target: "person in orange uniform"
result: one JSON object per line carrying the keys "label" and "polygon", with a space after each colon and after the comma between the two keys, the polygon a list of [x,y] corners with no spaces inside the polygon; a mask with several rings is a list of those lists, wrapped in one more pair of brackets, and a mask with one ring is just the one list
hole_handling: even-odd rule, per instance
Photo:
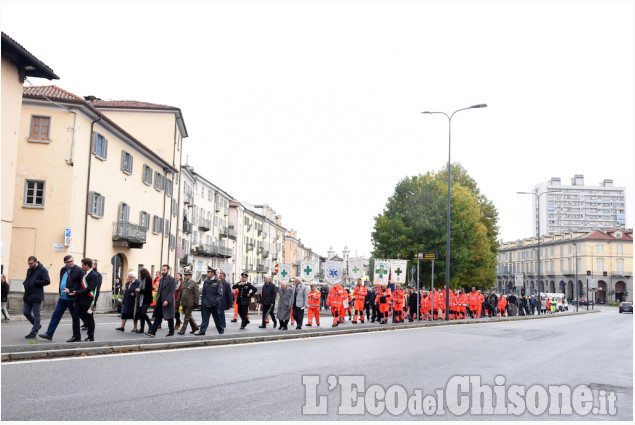
{"label": "person in orange uniform", "polygon": [[364,323],[364,304],[367,293],[367,288],[362,284],[362,280],[361,278],[357,280],[357,284],[353,290],[354,302],[355,315],[353,321],[354,324],[357,324],[358,315],[362,323]]}
{"label": "person in orange uniform", "polygon": [[234,299],[234,316],[231,322],[237,322],[238,314],[238,289],[234,289],[233,291]]}
{"label": "person in orange uniform", "polygon": [[346,305],[348,306],[344,308],[343,309],[342,317],[345,317],[347,312],[349,317],[350,318],[348,319],[352,321],[353,317],[352,311],[353,305],[352,297],[349,289],[345,289],[345,294],[347,301]]}
{"label": "person in orange uniform", "polygon": [[321,292],[317,290],[317,286],[315,283],[311,283],[310,287],[311,289],[308,295],[308,322],[305,326],[312,326],[313,318],[314,316],[316,320],[316,326],[320,326],[320,306]]}
{"label": "person in orange uniform", "polygon": [[506,297],[503,295],[501,295],[498,300],[498,316],[501,317],[505,317],[505,311],[507,303]]}
{"label": "person in orange uniform", "polygon": [[468,302],[467,294],[461,289],[457,295],[457,299],[459,319],[465,319],[466,317],[466,310]]}
{"label": "person in orange uniform", "polygon": [[483,294],[479,291],[477,291],[478,296],[479,298],[479,302],[477,311],[478,317],[481,317],[482,315],[482,309],[485,298]]}
{"label": "person in orange uniform", "polygon": [[381,318],[380,324],[386,324],[390,310],[391,300],[391,290],[384,284],[379,287],[375,303],[379,305],[379,311]]}
{"label": "person in orange uniform", "polygon": [[332,327],[337,327],[339,323],[343,323],[345,318],[341,316],[341,312],[343,307],[343,299],[346,294],[342,286],[339,283],[331,286],[327,299],[327,307],[330,307],[332,312],[333,318],[333,323]]}
{"label": "person in orange uniform", "polygon": [[481,301],[478,293],[477,292],[475,287],[473,287],[471,292],[468,295],[468,303],[472,318],[477,318],[481,316],[478,314],[480,311]]}
{"label": "person in orange uniform", "polygon": [[404,292],[401,288],[400,284],[395,285],[395,290],[392,294],[392,298],[395,315],[393,322],[396,323],[404,323],[404,316],[403,311],[405,303],[405,296]]}
{"label": "person in orange uniform", "polygon": [[430,295],[432,296],[431,303],[432,316],[433,320],[437,320],[441,302],[441,297],[439,293],[435,288],[432,293]]}
{"label": "person in orange uniform", "polygon": [[422,291],[420,303],[420,309],[422,316],[423,320],[429,320],[430,314],[430,301],[429,296],[427,291]]}
{"label": "person in orange uniform", "polygon": [[449,296],[449,319],[452,320],[456,319],[458,315],[456,310],[457,308],[456,299],[456,295],[452,289],[450,289]]}
{"label": "person in orange uniform", "polygon": [[155,275],[155,279],[153,280],[152,285],[153,300],[151,304],[151,307],[155,307],[156,305],[157,290],[160,282],[161,276],[160,272],[157,271]]}

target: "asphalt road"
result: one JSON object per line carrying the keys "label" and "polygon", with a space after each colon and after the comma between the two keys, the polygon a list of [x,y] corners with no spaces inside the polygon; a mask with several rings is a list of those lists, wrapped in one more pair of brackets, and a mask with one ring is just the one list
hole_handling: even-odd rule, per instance
{"label": "asphalt road", "polygon": [[[486,419],[563,420],[633,420],[633,315],[618,314],[616,308],[602,308],[600,313],[538,320],[460,325],[225,346],[91,357],[2,363],[2,420],[367,420],[371,419],[442,420]],[[482,384],[493,386],[495,377],[504,376],[503,386],[522,385],[587,385],[597,399],[601,391],[617,396],[615,415],[555,415],[546,411],[536,416],[526,409],[517,416],[491,416],[470,412],[456,416],[456,403],[445,401],[444,415],[413,416],[408,408],[394,416],[387,400],[384,410],[376,391],[394,391],[399,384],[408,398],[419,388],[424,396],[436,394],[436,390],[445,388],[453,376],[480,376]],[[349,397],[341,396],[348,375],[363,381],[360,406],[365,407],[361,414],[347,415],[339,409]],[[303,415],[303,408],[317,405],[326,407],[323,414]],[[319,379],[318,387],[303,385],[303,375],[307,383]],[[319,405],[312,389],[325,398]],[[334,386],[329,391],[329,376]]]}

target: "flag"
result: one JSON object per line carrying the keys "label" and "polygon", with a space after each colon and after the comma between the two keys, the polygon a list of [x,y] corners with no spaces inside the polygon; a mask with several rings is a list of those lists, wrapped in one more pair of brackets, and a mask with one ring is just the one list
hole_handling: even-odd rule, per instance
{"label": "flag", "polygon": [[373,280],[374,285],[387,285],[389,276],[390,266],[390,260],[382,260],[376,259],[374,263],[374,282]]}
{"label": "flag", "polygon": [[232,263],[220,263],[219,268],[221,270],[225,273],[227,282],[234,282],[234,264]]}
{"label": "flag", "polygon": [[279,266],[279,281],[282,283],[287,283],[289,282],[290,274],[290,264],[286,263],[280,263]]}
{"label": "flag", "polygon": [[361,278],[363,275],[363,260],[361,259],[352,259],[348,260],[348,277],[355,279]]}
{"label": "flag", "polygon": [[343,271],[344,265],[343,261],[338,261],[328,260],[325,264],[324,277],[325,281],[330,284],[336,284],[341,282],[342,278]]}
{"label": "flag", "polygon": [[390,260],[391,272],[391,283],[406,283],[407,260]]}
{"label": "flag", "polygon": [[313,261],[301,261],[301,270],[300,270],[302,281],[309,282],[313,280],[317,271],[317,264]]}

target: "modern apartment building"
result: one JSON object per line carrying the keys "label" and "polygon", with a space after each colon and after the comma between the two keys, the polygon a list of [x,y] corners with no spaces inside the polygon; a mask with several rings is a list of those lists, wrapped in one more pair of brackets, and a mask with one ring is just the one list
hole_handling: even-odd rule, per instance
{"label": "modern apartment building", "polygon": [[548,181],[535,186],[534,191],[536,195],[533,200],[534,222],[534,227],[541,236],[576,230],[589,231],[599,228],[603,229],[624,228],[626,223],[625,208],[625,187],[613,187],[613,181],[609,179],[604,180],[596,186],[584,186],[584,175],[575,175],[571,180],[571,185],[563,185],[560,178],[555,177]]}
{"label": "modern apartment building", "polygon": [[[598,279],[598,289],[595,294],[595,300],[604,302],[633,300],[633,247],[632,230],[611,229],[613,230],[596,230],[589,232],[567,232],[540,237],[540,252],[538,252],[538,238],[530,238],[512,242],[502,243],[498,255],[497,276],[497,291],[507,293],[520,290],[516,285],[515,275],[522,275],[524,288],[528,294],[537,293],[539,280],[541,292],[564,293],[567,298],[586,297],[586,279]],[[576,281],[577,295],[573,290]],[[540,256],[540,271],[538,262]]]}

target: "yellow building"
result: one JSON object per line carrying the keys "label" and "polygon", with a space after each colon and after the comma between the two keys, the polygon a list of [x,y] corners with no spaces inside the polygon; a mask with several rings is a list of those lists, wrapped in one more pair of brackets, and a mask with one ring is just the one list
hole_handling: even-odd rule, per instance
{"label": "yellow building", "polygon": [[[599,302],[609,302],[633,300],[633,247],[632,230],[610,229],[612,230],[595,230],[591,232],[578,232],[574,231],[541,237],[539,253],[537,238],[530,238],[513,242],[502,243],[498,254],[497,283],[497,291],[507,293],[516,288],[516,275],[522,275],[525,290],[533,294],[538,291],[539,275],[541,292],[564,293],[567,298],[573,299],[577,297],[586,298],[587,279],[598,280],[598,288],[595,292],[595,299]],[[574,282],[577,282],[577,293],[573,292]],[[540,259],[540,271],[538,265],[538,255]]]}
{"label": "yellow building", "polygon": [[[178,223],[178,201],[173,201],[180,191],[173,189],[180,169],[173,166],[175,152],[158,155],[152,145],[143,142],[84,99],[54,86],[24,88],[21,123],[18,142],[18,164],[15,183],[13,235],[10,264],[11,278],[23,278],[26,270],[25,260],[30,255],[36,255],[42,264],[51,268],[52,282],[56,281],[57,270],[62,267],[64,255],[71,254],[78,260],[86,256],[99,260],[99,271],[103,274],[102,293],[108,293],[116,277],[124,277],[129,272],[146,268],[152,272],[159,270],[162,264],[176,265],[176,232]],[[175,140],[175,129],[171,127],[168,136],[158,137],[152,143],[163,143],[166,139]],[[110,297],[100,297],[98,308],[110,308]],[[145,132],[127,121],[142,137],[154,134],[154,130]],[[57,283],[46,288],[49,293],[57,294]]]}
{"label": "yellow building", "polygon": [[0,253],[2,258],[1,263],[2,273],[8,273],[8,262],[11,255],[11,245],[13,226],[15,180],[17,167],[18,143],[21,116],[23,83],[26,77],[36,77],[50,79],[60,79],[50,68],[39,60],[14,40],[2,32],[1,37],[1,91],[2,95],[1,112],[1,119],[2,197],[1,216],[2,220]]}

